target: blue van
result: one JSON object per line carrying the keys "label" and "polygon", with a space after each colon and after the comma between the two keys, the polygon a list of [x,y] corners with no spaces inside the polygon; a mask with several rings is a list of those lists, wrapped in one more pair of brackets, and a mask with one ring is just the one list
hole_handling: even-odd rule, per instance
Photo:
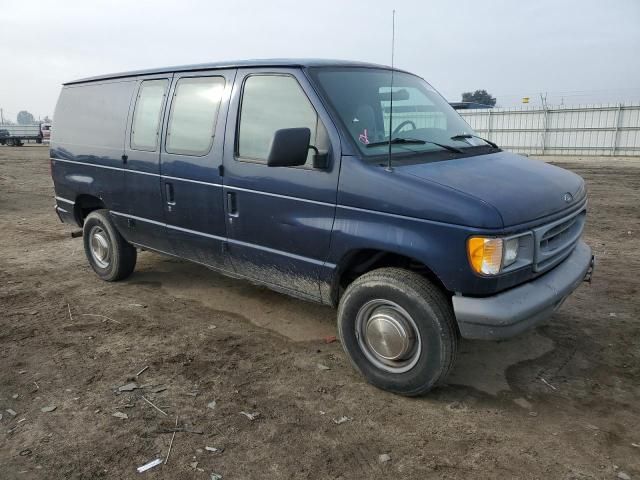
{"label": "blue van", "polygon": [[549,317],[593,269],[591,249],[581,240],[586,214],[587,197],[583,178],[560,168],[506,152],[493,143],[480,138],[427,82],[412,73],[374,64],[320,60],[265,60],[205,64],[112,74],[70,82],[63,86],[56,109],[50,152],[58,218],[82,227],[86,256],[95,273],[105,281],[123,280],[134,272],[137,250],[147,250],[186,259],[297,297],[337,307],[339,337],[354,366],[375,386],[405,395],[422,395],[444,378],[453,365],[460,338],[499,339],[513,336]]}

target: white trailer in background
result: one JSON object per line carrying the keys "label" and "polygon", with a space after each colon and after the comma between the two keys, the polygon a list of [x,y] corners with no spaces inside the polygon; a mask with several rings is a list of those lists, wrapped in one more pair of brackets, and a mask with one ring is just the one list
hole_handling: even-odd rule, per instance
{"label": "white trailer in background", "polygon": [[22,125],[0,125],[0,145],[17,146],[22,146],[25,141],[34,141],[37,143],[42,143],[44,135],[42,128],[42,124]]}

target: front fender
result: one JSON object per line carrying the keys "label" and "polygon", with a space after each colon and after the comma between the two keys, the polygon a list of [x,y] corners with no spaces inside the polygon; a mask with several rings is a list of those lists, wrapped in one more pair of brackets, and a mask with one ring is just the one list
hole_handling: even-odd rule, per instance
{"label": "front fender", "polygon": [[333,276],[340,275],[340,262],[355,250],[367,250],[387,252],[411,258],[424,264],[440,281],[446,290],[474,296],[488,295],[503,290],[528,279],[531,272],[523,270],[492,278],[480,277],[471,270],[467,256],[466,243],[469,236],[489,233],[485,230],[455,225],[352,207],[338,206],[337,208],[328,263],[336,265]]}

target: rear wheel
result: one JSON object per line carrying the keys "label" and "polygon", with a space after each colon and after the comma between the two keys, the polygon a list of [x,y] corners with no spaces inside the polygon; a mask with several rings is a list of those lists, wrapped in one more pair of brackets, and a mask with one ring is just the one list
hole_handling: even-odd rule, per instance
{"label": "rear wheel", "polygon": [[134,270],[137,257],[136,249],[123,238],[115,228],[106,209],[92,211],[85,220],[83,228],[83,238],[85,253],[92,268],[100,278],[106,281],[117,281],[128,277]]}
{"label": "rear wheel", "polygon": [[446,376],[454,364],[458,341],[458,335],[451,305],[445,294],[428,280],[415,272],[398,268],[382,268],[368,273],[355,280],[346,290],[340,302],[338,313],[338,331],[344,348],[352,363],[373,385],[386,390],[405,395],[414,396],[426,393]]}

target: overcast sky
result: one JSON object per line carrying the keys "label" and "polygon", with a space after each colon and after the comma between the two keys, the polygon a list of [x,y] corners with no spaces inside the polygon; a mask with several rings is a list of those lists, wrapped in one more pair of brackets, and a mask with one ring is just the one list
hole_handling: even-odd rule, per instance
{"label": "overcast sky", "polygon": [[0,0],[0,106],[11,120],[24,108],[37,116],[52,115],[61,83],[76,78],[131,69],[234,59],[288,57],[324,57],[390,63],[391,9],[396,8],[396,66],[423,76],[450,101],[459,100],[461,92],[483,88],[497,97],[499,106],[519,104],[523,95],[538,101],[540,92],[548,92],[551,103],[584,103],[602,101],[640,101],[640,0],[446,0],[351,1],[345,0],[303,1],[260,0],[246,1],[136,0],[110,1],[86,0]]}

